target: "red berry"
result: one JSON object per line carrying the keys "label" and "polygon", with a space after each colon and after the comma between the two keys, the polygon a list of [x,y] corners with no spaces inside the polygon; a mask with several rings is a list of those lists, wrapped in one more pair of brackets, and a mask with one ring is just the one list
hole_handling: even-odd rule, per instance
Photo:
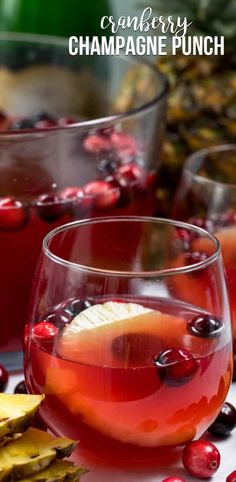
{"label": "red berry", "polygon": [[2,392],[6,389],[8,382],[9,376],[7,371],[4,366],[0,364],[0,392]]}
{"label": "red berry", "polygon": [[189,332],[193,335],[202,337],[204,338],[215,337],[220,335],[224,326],[222,320],[211,315],[199,315],[192,319],[192,321],[187,324],[187,328]]}
{"label": "red berry", "polygon": [[28,393],[25,382],[23,379],[22,381],[17,384],[14,390],[14,393],[17,394],[26,394]]}
{"label": "red berry", "polygon": [[188,350],[181,348],[171,348],[161,352],[160,354],[153,357],[153,364],[157,367],[160,378],[168,384],[176,386],[184,384],[190,381],[195,375],[198,369],[199,363]]}
{"label": "red berry", "polygon": [[229,435],[231,431],[235,429],[236,425],[236,408],[231,404],[227,402],[225,402],[221,409],[221,410],[217,417],[210,427],[208,428],[208,432],[216,436],[224,436]]}
{"label": "red berry", "polygon": [[111,149],[111,145],[110,140],[106,136],[98,135],[90,135],[84,140],[83,145],[85,150],[92,153],[99,153],[102,151],[108,151]]}
{"label": "red berry", "polygon": [[34,333],[35,339],[36,337],[38,341],[47,342],[51,342],[57,334],[58,333],[58,329],[53,323],[45,321],[43,321],[35,325],[34,329]]}
{"label": "red berry", "polygon": [[236,470],[235,470],[227,476],[226,481],[227,482],[236,482]]}
{"label": "red berry", "polygon": [[120,192],[118,188],[116,188],[107,182],[105,181],[92,181],[84,186],[84,190],[85,194],[94,196],[94,204],[95,208],[100,209],[107,209],[115,206],[118,201],[120,196]]}
{"label": "red berry", "polygon": [[212,476],[216,472],[219,467],[220,463],[220,454],[216,446],[209,442],[204,440],[196,440],[198,441],[189,442],[185,447],[183,451],[182,457],[182,461],[184,466],[188,473],[194,476],[202,479],[206,479]]}
{"label": "red berry", "polygon": [[121,184],[123,179],[126,183],[129,182],[129,184],[132,183],[138,182],[139,184],[144,185],[145,177],[145,173],[143,169],[143,168],[134,163],[131,163],[120,166],[117,170],[117,171],[115,175],[115,179],[119,180]]}
{"label": "red berry", "polygon": [[59,118],[58,121],[58,126],[63,127],[65,127],[72,124],[77,124],[75,123],[80,122],[78,120],[72,117],[62,117],[64,118]]}
{"label": "red berry", "polygon": [[162,482],[186,482],[185,479],[184,479],[181,477],[175,476],[177,477],[173,476],[169,476],[171,477],[168,477],[162,480]]}
{"label": "red berry", "polygon": [[66,200],[69,199],[74,199],[82,197],[84,194],[83,189],[79,187],[66,187],[61,191],[59,196],[61,200],[62,199]]}
{"label": "red berry", "polygon": [[62,216],[64,212],[63,209],[64,207],[61,202],[59,197],[53,194],[44,194],[40,196],[39,196],[37,200],[36,199],[37,212],[38,216],[44,221],[48,222],[52,222],[57,220]]}
{"label": "red berry", "polygon": [[133,157],[137,152],[137,146],[136,142],[131,136],[126,133],[122,132],[121,133],[115,132],[114,131],[111,135],[111,142],[113,149],[115,149],[119,153],[122,158],[129,157]]}
{"label": "red berry", "polygon": [[27,210],[20,201],[16,200],[13,196],[8,196],[0,199],[0,229],[5,230],[17,230],[23,227],[27,222],[29,218],[29,215]]}

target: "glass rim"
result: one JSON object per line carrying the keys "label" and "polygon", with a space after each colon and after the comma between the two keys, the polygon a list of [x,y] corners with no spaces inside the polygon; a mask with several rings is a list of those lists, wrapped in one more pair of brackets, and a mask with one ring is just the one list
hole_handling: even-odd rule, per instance
{"label": "glass rim", "polygon": [[[164,218],[140,216],[107,216],[80,220],[68,223],[58,227],[49,232],[43,239],[42,248],[43,253],[51,260],[62,266],[78,271],[96,274],[97,275],[131,278],[138,277],[144,278],[159,277],[164,277],[188,273],[204,268],[208,266],[218,259],[221,253],[221,245],[217,238],[212,234],[197,226],[187,223]],[[145,222],[159,224],[164,224],[175,227],[202,234],[206,238],[212,241],[215,246],[215,250],[214,253],[204,260],[187,266],[174,268],[144,271],[125,271],[97,268],[76,263],[66,260],[56,255],[50,250],[49,245],[50,241],[58,234],[68,230],[80,227],[82,225],[88,225],[100,223],[117,222],[117,221],[130,222]]]}
{"label": "glass rim", "polygon": [[[140,106],[117,114],[112,114],[107,116],[74,123],[63,126],[50,127],[50,129],[44,128],[36,131],[24,129],[24,132],[4,131],[0,132],[0,138],[19,137],[31,137],[45,133],[65,132],[74,129],[90,127],[89,128],[99,127],[102,125],[108,125],[112,122],[124,121],[138,117],[144,113],[152,110],[154,106],[160,103],[167,96],[169,88],[169,84],[165,75],[156,67],[152,63],[145,59],[134,58],[130,55],[126,56],[123,54],[119,55],[115,55],[114,58],[136,65],[145,65],[155,74],[156,78],[160,78],[162,83],[160,93]],[[0,41],[35,43],[52,46],[68,47],[68,39],[63,37],[26,33],[0,32]]]}
{"label": "glass rim", "polygon": [[216,180],[202,176],[194,172],[193,168],[196,162],[199,158],[203,158],[203,162],[208,154],[211,153],[223,152],[233,150],[234,150],[236,154],[236,143],[229,143],[225,144],[221,144],[216,146],[213,146],[198,150],[189,156],[186,161],[182,172],[189,174],[201,183],[218,186],[222,186],[230,188],[236,189],[236,183],[233,183]]}

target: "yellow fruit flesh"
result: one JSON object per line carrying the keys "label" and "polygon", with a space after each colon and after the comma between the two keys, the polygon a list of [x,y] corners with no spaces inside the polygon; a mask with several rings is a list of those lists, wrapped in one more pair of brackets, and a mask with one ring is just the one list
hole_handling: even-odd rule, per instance
{"label": "yellow fruit flesh", "polygon": [[0,393],[0,439],[2,439],[5,435],[23,431],[27,427],[34,416],[38,410],[40,404],[44,398],[44,395],[25,395],[17,394],[13,395]]}

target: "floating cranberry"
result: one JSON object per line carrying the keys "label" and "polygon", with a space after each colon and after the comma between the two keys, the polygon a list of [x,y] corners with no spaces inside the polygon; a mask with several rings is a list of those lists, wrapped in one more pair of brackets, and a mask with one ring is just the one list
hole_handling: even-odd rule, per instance
{"label": "floating cranberry", "polygon": [[52,222],[57,220],[63,215],[64,211],[63,209],[64,207],[61,202],[59,197],[57,195],[51,194],[44,194],[40,196],[39,196],[35,203],[37,207],[37,213],[40,218],[44,221],[48,222]]}
{"label": "floating cranberry", "polygon": [[85,194],[94,196],[94,204],[95,208],[100,209],[108,209],[114,207],[117,203],[119,199],[120,195],[119,189],[114,187],[106,181],[101,181],[93,181],[89,183],[84,186],[84,190]]}
{"label": "floating cranberry", "polygon": [[78,187],[65,187],[60,193],[59,197],[64,200],[80,198],[83,197],[84,193],[82,188]]}
{"label": "floating cranberry", "polygon": [[236,427],[236,411],[235,407],[231,404],[227,402],[225,402],[220,412],[215,420],[212,425],[208,428],[208,432],[209,432],[214,435],[219,436],[224,436],[229,435],[232,430]]}
{"label": "floating cranberry", "polygon": [[145,178],[145,174],[144,169],[139,166],[135,163],[131,163],[120,166],[119,169],[118,167],[115,177],[116,181],[117,180],[121,183],[126,181],[132,184],[137,183],[141,186],[144,186]]}
{"label": "floating cranberry", "polygon": [[110,137],[112,146],[114,150],[116,150],[122,158],[128,157],[132,157],[137,154],[137,146],[136,142],[133,137],[132,137],[126,133],[122,132],[113,132]]}
{"label": "floating cranberry", "polygon": [[23,118],[21,119],[16,120],[10,125],[10,129],[11,131],[24,130],[30,130],[35,128],[35,123],[33,119],[31,118]]}
{"label": "floating cranberry", "polygon": [[0,229],[8,231],[9,230],[18,230],[25,226],[29,219],[29,213],[26,207],[22,203],[11,196],[8,196],[0,199]]}
{"label": "floating cranberry", "polygon": [[154,365],[158,368],[159,377],[169,385],[178,386],[186,383],[190,381],[195,375],[198,369],[199,363],[193,356],[189,351],[183,348],[171,348],[161,352],[153,357],[153,361]]}
{"label": "floating cranberry", "polygon": [[6,388],[8,383],[9,377],[8,373],[4,366],[0,364],[0,392],[3,392]]}
{"label": "floating cranberry", "polygon": [[114,173],[118,167],[119,164],[117,160],[113,159],[103,159],[98,163],[97,167],[97,171],[103,175],[105,177],[109,175]]}
{"label": "floating cranberry", "polygon": [[105,181],[110,183],[112,186],[118,188],[120,193],[119,201],[118,202],[117,207],[126,207],[130,205],[133,201],[135,197],[135,189],[130,183],[127,179],[123,178],[117,179],[113,176],[109,175],[111,176],[105,177]]}
{"label": "floating cranberry", "polygon": [[[189,266],[192,265],[197,264],[206,260],[208,257],[207,253],[203,251],[193,251],[195,252],[191,252],[185,253],[185,265]],[[199,272],[195,272],[193,273],[197,273]]]}
{"label": "floating cranberry", "polygon": [[112,350],[115,356],[121,360],[126,364],[131,365],[139,365],[143,363],[149,362],[150,358],[150,353],[154,353],[160,346],[160,342],[159,338],[151,334],[147,333],[126,333],[128,334],[121,335],[114,339],[112,343]]}
{"label": "floating cranberry", "polygon": [[53,323],[45,321],[43,321],[35,325],[34,330],[34,337],[39,341],[44,343],[48,343],[52,342],[55,336],[57,335],[58,331],[58,327],[56,327]]}
{"label": "floating cranberry", "polygon": [[86,138],[83,143],[83,146],[86,151],[97,154],[103,151],[109,151],[111,148],[111,144],[110,139],[103,135],[98,135],[94,134],[96,135],[91,135]]}
{"label": "floating cranberry", "polygon": [[90,299],[75,299],[73,300],[72,300],[67,304],[65,308],[65,312],[69,314],[71,316],[75,316],[79,314],[81,312],[93,305],[95,303]]}
{"label": "floating cranberry", "polygon": [[14,390],[14,393],[17,394],[26,394],[28,393],[25,382],[23,379],[22,381],[17,384]]}
{"label": "floating cranberry", "polygon": [[236,470],[235,470],[227,476],[226,481],[227,482],[236,482]]}
{"label": "floating cranberry", "polygon": [[183,477],[173,476],[169,476],[171,477],[168,477],[162,480],[162,482],[186,482],[185,479],[181,478]]}
{"label": "floating cranberry", "polygon": [[69,316],[65,315],[67,314],[57,313],[50,313],[44,320],[44,322],[46,322],[50,324],[52,324],[56,327],[60,329],[65,327],[65,325],[69,323],[71,321]]}
{"label": "floating cranberry", "polygon": [[187,328],[189,332],[193,335],[205,338],[215,337],[220,335],[223,329],[223,321],[220,319],[211,315],[199,315],[192,319],[192,321],[187,324]]}
{"label": "floating cranberry", "polygon": [[69,125],[75,124],[80,121],[79,120],[75,118],[71,117],[63,117],[58,119],[58,126],[61,127],[65,127]]}
{"label": "floating cranberry", "polygon": [[184,448],[182,457],[182,461],[185,468],[190,475],[203,479],[206,479],[210,477],[216,472],[219,467],[220,463],[220,454],[216,446],[209,442],[204,440],[196,440],[188,443]]}

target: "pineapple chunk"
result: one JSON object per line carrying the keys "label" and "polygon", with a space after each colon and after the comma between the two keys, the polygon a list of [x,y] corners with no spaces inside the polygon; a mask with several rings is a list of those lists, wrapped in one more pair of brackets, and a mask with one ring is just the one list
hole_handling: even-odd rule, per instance
{"label": "pineapple chunk", "polygon": [[8,444],[4,447],[0,449],[0,481],[15,481],[36,473],[48,467],[56,458],[60,459],[69,456],[76,446],[75,442],[66,438],[53,438],[49,433],[32,428],[29,428],[20,438]]}
{"label": "pineapple chunk", "polygon": [[51,464],[48,468],[40,472],[23,479],[21,479],[21,482],[72,482],[79,481],[81,476],[88,471],[82,467],[77,467],[71,462],[62,460],[60,461],[56,461]]}
{"label": "pineapple chunk", "polygon": [[12,433],[14,434],[9,434],[3,437],[0,441],[0,448],[3,447],[7,444],[21,437],[22,435],[22,433]]}
{"label": "pineapple chunk", "polygon": [[26,429],[38,410],[41,402],[44,398],[44,395],[37,395],[15,394],[14,395],[8,394],[0,393],[0,440],[5,436],[12,433],[21,432]]}

